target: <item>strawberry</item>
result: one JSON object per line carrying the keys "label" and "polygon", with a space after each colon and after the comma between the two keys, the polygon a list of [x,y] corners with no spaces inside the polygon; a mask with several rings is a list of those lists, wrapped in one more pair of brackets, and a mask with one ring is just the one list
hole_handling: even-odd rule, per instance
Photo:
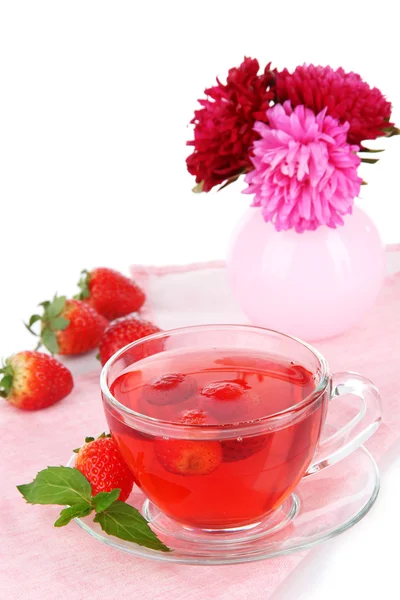
{"label": "strawberry", "polygon": [[[259,452],[272,442],[272,435],[259,435],[245,438],[239,437],[234,439],[220,440],[222,451],[222,460],[225,462],[231,462],[247,458]],[[201,409],[194,409],[183,412],[180,418],[180,423],[187,425],[218,425],[217,421],[205,411]]]}
{"label": "strawberry", "polygon": [[195,378],[179,373],[167,373],[143,386],[143,398],[150,404],[159,406],[163,406],[182,402],[193,396],[197,389],[197,384]]}
{"label": "strawberry", "polygon": [[261,398],[251,390],[249,385],[243,378],[230,381],[219,381],[213,382],[204,387],[200,392],[199,398],[202,408],[206,409],[223,423],[242,422],[258,418],[263,416]]}
{"label": "strawberry", "polygon": [[104,434],[97,439],[91,438],[86,438],[86,442],[83,447],[77,450],[77,455],[75,463],[75,468],[79,470],[87,479],[91,485],[93,496],[100,492],[109,492],[116,488],[121,489],[118,499],[124,501],[128,498],[132,490],[134,479],[132,474],[123,460],[117,445],[114,439],[110,435],[106,436]]}
{"label": "strawberry", "polygon": [[49,355],[35,351],[22,351],[8,358],[4,366],[0,371],[4,375],[0,381],[0,395],[5,398],[13,405],[24,410],[35,410],[45,408],[57,402],[69,394],[73,388],[73,379],[71,373],[65,366]]}
{"label": "strawberry", "polygon": [[272,434],[268,435],[261,435],[249,437],[240,437],[230,440],[222,440],[221,444],[224,462],[231,462],[248,458],[251,456],[268,447],[272,440]]}
{"label": "strawberry", "polygon": [[188,476],[201,475],[206,475],[217,469],[221,462],[222,458],[222,450],[219,441],[207,441],[176,439],[157,439],[154,445],[157,458],[166,470],[171,473]]}
{"label": "strawberry", "polygon": [[[103,366],[113,354],[128,344],[144,337],[161,331],[158,327],[150,322],[134,316],[131,316],[119,319],[109,324],[101,338],[99,346],[99,355]],[[162,348],[162,341],[157,340],[146,348],[139,348],[134,358],[138,359],[153,353]]]}
{"label": "strawberry", "polygon": [[59,297],[55,296],[51,302],[47,301],[40,303],[44,310],[42,315],[32,315],[27,326],[28,330],[35,335],[37,335],[31,328],[36,321],[41,321],[40,345],[44,345],[52,354],[70,355],[83,353],[93,349],[97,346],[108,322],[103,316],[98,314],[91,306],[84,302],[74,299],[67,300],[65,296]]}
{"label": "strawberry", "polygon": [[207,412],[201,409],[190,409],[192,410],[187,410],[182,413],[179,420],[181,424],[190,425],[218,425],[217,421],[210,416]]}
{"label": "strawberry", "polygon": [[81,291],[77,299],[86,301],[99,313],[108,319],[113,320],[139,310],[145,301],[145,293],[131,279],[114,270],[107,268],[97,268],[89,272],[86,270],[82,271],[79,286]]}

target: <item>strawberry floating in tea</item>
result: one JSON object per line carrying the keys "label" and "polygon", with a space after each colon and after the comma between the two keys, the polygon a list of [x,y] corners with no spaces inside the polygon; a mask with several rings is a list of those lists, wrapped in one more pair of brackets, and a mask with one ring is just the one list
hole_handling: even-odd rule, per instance
{"label": "strawberry floating in tea", "polygon": [[264,415],[265,409],[261,398],[248,383],[245,379],[239,379],[228,381],[219,381],[213,382],[205,386],[200,392],[200,402],[207,410],[221,421],[233,422],[250,420]]}
{"label": "strawberry floating in tea", "polygon": [[187,410],[182,413],[179,420],[181,424],[192,425],[217,425],[218,423],[216,419],[215,419],[205,411],[201,409],[190,409],[192,410]]}
{"label": "strawberry floating in tea", "polygon": [[272,435],[258,435],[253,437],[238,438],[230,440],[225,440],[221,441],[223,462],[233,462],[246,459],[263,450],[265,450],[272,441]]}
{"label": "strawberry floating in tea", "polygon": [[188,476],[204,476],[216,470],[220,465],[222,458],[222,451],[221,444],[217,441],[214,442],[206,441],[170,439],[160,439],[155,441],[154,449],[157,460],[161,463],[165,470],[171,473]]}
{"label": "strawberry floating in tea", "polygon": [[193,377],[179,373],[167,373],[143,386],[143,399],[152,405],[161,406],[180,403],[194,395],[197,390],[197,382]]}

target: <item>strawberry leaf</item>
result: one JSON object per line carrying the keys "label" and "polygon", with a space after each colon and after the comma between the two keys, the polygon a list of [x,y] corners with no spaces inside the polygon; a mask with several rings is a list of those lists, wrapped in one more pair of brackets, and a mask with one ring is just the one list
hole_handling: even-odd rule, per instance
{"label": "strawberry leaf", "polygon": [[47,328],[44,328],[41,335],[41,340],[43,344],[48,350],[51,354],[55,354],[59,352],[59,347],[57,339],[55,334],[51,329]]}
{"label": "strawberry leaf", "polygon": [[60,315],[65,306],[66,300],[66,296],[61,296],[59,297],[55,296],[53,300],[45,309],[47,318],[50,320]]}
{"label": "strawberry leaf", "polygon": [[4,376],[0,380],[0,397],[7,398],[10,394],[12,390],[13,379],[14,375],[12,366],[7,361],[4,366],[0,369],[0,373]]}
{"label": "strawberry leaf", "polygon": [[[110,438],[112,437],[111,433],[107,433],[107,435],[105,432],[101,432],[103,433],[101,434],[96,438],[99,439],[106,438]],[[87,441],[88,438],[87,437],[85,441]]]}
{"label": "strawberry leaf", "polygon": [[66,525],[74,518],[79,517],[83,517],[87,516],[92,512],[93,508],[89,503],[82,503],[80,504],[76,504],[70,507],[65,508],[61,511],[60,516],[54,524],[55,527],[61,527]]}
{"label": "strawberry leaf", "polygon": [[6,374],[0,381],[0,395],[3,397],[7,397],[10,393],[12,389],[13,377],[11,374]]}
{"label": "strawberry leaf", "polygon": [[[89,436],[85,438],[85,444],[95,441],[96,438]],[[101,435],[99,435],[97,439],[104,438],[108,437],[106,438],[112,437],[110,433],[107,434],[106,435],[104,431]],[[81,447],[78,447],[73,450],[74,453],[79,453]]]}
{"label": "strawberry leaf", "polygon": [[137,509],[130,505],[120,501],[115,501],[114,503],[94,518],[94,521],[99,523],[101,527],[106,533],[128,541],[133,542],[145,547],[166,552],[171,551],[168,547],[160,541],[150,528],[147,522]]}
{"label": "strawberry leaf", "polygon": [[81,291],[75,296],[74,297],[75,299],[82,300],[89,298],[90,294],[89,285],[90,275],[88,271],[84,269],[81,273],[81,276],[78,285]]}
{"label": "strawberry leaf", "polygon": [[25,327],[29,330],[28,331],[34,335],[39,335],[34,331],[32,329],[32,327],[36,322],[41,320],[42,319],[41,315],[35,314],[31,316],[28,323],[24,323]]}
{"label": "strawberry leaf", "polygon": [[30,326],[28,327],[32,327],[33,324],[38,321],[41,320],[41,315],[35,314],[30,317],[28,325]]}
{"label": "strawberry leaf", "polygon": [[119,496],[121,490],[117,488],[109,492],[100,492],[96,495],[92,497],[92,503],[95,509],[96,513],[101,513],[117,500]]}
{"label": "strawberry leaf", "polygon": [[39,472],[32,483],[18,486],[16,487],[28,503],[35,504],[44,504],[73,505],[85,503],[90,504],[92,491],[91,486],[86,477],[75,468],[61,466],[57,467],[49,467]]}
{"label": "strawberry leaf", "polygon": [[65,330],[68,326],[70,322],[69,320],[63,317],[56,317],[52,319],[51,319],[49,323],[51,330],[55,331],[58,330]]}

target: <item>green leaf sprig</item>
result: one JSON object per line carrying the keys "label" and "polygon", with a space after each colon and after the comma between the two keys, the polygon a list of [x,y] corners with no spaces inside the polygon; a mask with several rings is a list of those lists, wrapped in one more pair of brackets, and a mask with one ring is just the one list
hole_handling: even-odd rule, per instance
{"label": "green leaf sprig", "polygon": [[78,470],[72,467],[60,466],[56,467],[49,467],[39,472],[34,480],[30,483],[17,486],[19,491],[28,503],[32,504],[53,505],[65,505],[54,525],[60,527],[67,525],[72,519],[85,517],[95,512],[94,522],[99,523],[102,529],[108,534],[145,547],[164,552],[171,551],[164,543],[159,540],[149,526],[147,521],[136,508],[124,502],[118,500],[120,489],[115,489],[109,492],[101,492],[92,497],[91,485],[85,476]]}

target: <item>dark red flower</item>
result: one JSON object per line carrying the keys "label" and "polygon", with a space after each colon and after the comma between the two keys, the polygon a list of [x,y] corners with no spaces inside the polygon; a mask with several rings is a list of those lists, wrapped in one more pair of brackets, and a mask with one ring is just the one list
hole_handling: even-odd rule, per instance
{"label": "dark red flower", "polygon": [[304,105],[313,110],[316,115],[327,106],[327,114],[337,118],[342,123],[349,122],[348,143],[360,145],[362,141],[390,134],[384,130],[394,127],[390,121],[391,105],[377,88],[370,88],[368,84],[364,82],[358,74],[352,72],[347,73],[341,68],[334,70],[330,67],[325,67],[310,65],[298,66],[292,74],[286,69],[281,72],[276,73],[276,102],[281,103],[290,99],[293,108],[298,105]]}
{"label": "dark red flower", "polygon": [[239,67],[230,69],[225,86],[217,78],[217,85],[205,90],[206,99],[198,100],[202,108],[196,111],[193,121],[194,127],[194,140],[187,143],[194,147],[193,153],[186,159],[188,171],[193,175],[203,191],[210,191],[214,186],[234,179],[253,167],[249,157],[249,148],[258,135],[253,129],[255,121],[267,122],[266,113],[275,94],[274,89],[275,71],[271,71],[269,63],[263,73],[259,75],[259,64],[256,59],[246,58]]}

